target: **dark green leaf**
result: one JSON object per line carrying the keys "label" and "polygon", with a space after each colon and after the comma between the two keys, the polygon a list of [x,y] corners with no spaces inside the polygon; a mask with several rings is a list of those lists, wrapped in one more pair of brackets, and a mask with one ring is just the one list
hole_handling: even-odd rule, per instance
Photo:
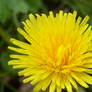
{"label": "dark green leaf", "polygon": [[9,3],[5,0],[0,0],[0,21],[1,23],[5,23],[7,19],[8,20],[11,16],[11,12],[7,5]]}
{"label": "dark green leaf", "polygon": [[8,65],[8,61],[10,60],[9,56],[9,52],[8,51],[4,51],[6,52],[3,52],[0,58],[1,58],[0,62],[1,60],[1,65],[4,72],[7,72],[13,76],[17,75],[17,71],[11,68],[13,67],[9,66]]}
{"label": "dark green leaf", "polygon": [[13,12],[17,13],[21,13],[19,12],[23,13],[27,12],[29,8],[27,4],[24,0],[8,0],[6,1],[11,3],[9,4],[8,5],[11,10],[13,10]]}

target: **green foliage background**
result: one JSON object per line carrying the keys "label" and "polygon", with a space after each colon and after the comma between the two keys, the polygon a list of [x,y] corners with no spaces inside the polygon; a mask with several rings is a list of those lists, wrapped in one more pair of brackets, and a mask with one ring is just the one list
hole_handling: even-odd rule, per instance
{"label": "green foliage background", "polygon": [[[10,66],[8,66],[9,54],[12,53],[12,52],[7,49],[8,45],[11,45],[10,41],[9,43],[9,38],[12,37],[14,37],[18,39],[25,40],[17,33],[16,29],[19,25],[20,27],[22,26],[21,23],[23,21],[27,18],[28,14],[31,13],[35,14],[36,13],[40,13],[38,14],[44,13],[48,14],[48,11],[53,10],[54,12],[55,13],[59,11],[60,10],[64,10],[66,12],[72,12],[73,10],[77,10],[79,15],[83,17],[89,14],[90,18],[89,24],[92,24],[92,0],[0,0],[0,92],[16,92],[20,91],[17,89],[20,87],[15,87],[16,82],[15,84],[13,86],[11,82],[5,80],[7,79],[5,79],[7,76],[11,79],[9,80],[15,79],[14,81],[15,83],[17,78],[17,71],[12,69]],[[89,89],[85,89],[80,87],[80,92],[92,92],[92,87],[91,84]]]}

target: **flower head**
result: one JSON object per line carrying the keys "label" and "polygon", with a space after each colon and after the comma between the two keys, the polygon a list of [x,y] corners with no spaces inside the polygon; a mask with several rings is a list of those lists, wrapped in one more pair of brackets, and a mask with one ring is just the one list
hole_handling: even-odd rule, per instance
{"label": "flower head", "polygon": [[92,69],[91,71],[92,65],[92,41],[91,43],[92,37],[92,33],[91,26],[88,25],[87,22],[89,18],[87,15],[82,21],[81,17],[76,18],[77,14],[76,10],[72,13],[63,13],[63,11],[58,12],[54,17],[53,12],[49,12],[49,17],[44,14],[40,15],[36,14],[36,18],[34,15],[30,14],[28,19],[24,22],[23,21],[24,27],[23,29],[19,28],[18,27],[18,32],[29,42],[24,42],[11,38],[10,41],[15,45],[19,47],[13,47],[9,46],[9,49],[14,51],[18,53],[19,54],[11,54],[10,57],[14,59],[9,61],[8,65],[13,65],[13,68],[24,69],[19,72],[19,76],[23,76],[27,77],[22,81],[25,83],[29,82],[33,85],[35,85],[34,90],[34,92],[38,92],[41,90],[45,91],[48,86],[50,86],[49,91],[51,92],[55,92],[53,91],[57,90],[57,92],[61,92],[66,86],[68,92],[72,92],[72,87],[74,87],[78,91],[77,83],[78,83],[83,86],[83,87],[88,88],[88,84],[92,84],[92,77],[88,74],[92,74]]}

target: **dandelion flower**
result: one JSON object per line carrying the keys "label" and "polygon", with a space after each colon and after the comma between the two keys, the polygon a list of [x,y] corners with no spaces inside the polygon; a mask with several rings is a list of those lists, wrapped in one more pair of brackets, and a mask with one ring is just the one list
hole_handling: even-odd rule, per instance
{"label": "dandelion flower", "polygon": [[19,73],[18,72],[19,76],[23,76],[26,78],[22,81],[25,83],[31,82],[29,83],[35,86],[33,90],[34,92],[38,92],[41,90],[45,91],[49,86],[49,92],[54,92],[55,90],[58,92],[62,92],[62,89],[67,89],[67,92],[73,92],[73,86],[78,92],[78,88],[77,83],[86,88],[88,88],[88,84],[92,84],[92,76],[89,74],[92,74],[92,69],[91,71],[92,65],[92,41],[91,43],[92,37],[92,33],[91,26],[88,25],[87,22],[89,18],[87,15],[83,20],[80,16],[76,19],[77,13],[75,10],[73,13],[63,13],[63,10],[58,13],[54,16],[53,12],[49,12],[49,15],[47,16],[44,14],[40,15],[36,14],[35,16],[31,14],[29,15],[29,19],[25,20],[23,29],[19,28],[17,29],[20,34],[25,38],[27,42],[23,42],[12,38],[9,40],[17,47],[9,46],[8,48],[18,53],[19,54],[12,54],[9,56],[13,59],[11,59],[8,64],[13,66],[13,68],[18,69],[22,69]]}

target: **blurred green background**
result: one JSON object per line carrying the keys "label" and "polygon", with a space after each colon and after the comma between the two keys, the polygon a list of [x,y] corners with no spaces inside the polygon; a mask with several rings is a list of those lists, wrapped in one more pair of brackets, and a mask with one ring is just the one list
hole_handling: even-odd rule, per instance
{"label": "blurred green background", "polygon": [[[73,10],[77,10],[79,15],[83,17],[89,14],[90,18],[89,24],[92,24],[92,0],[0,0],[0,92],[32,92],[32,87],[30,85],[22,83],[23,77],[21,77],[21,78],[17,76],[17,71],[12,69],[10,66],[8,66],[9,54],[12,53],[12,52],[7,49],[8,45],[11,45],[10,41],[9,43],[9,38],[12,37],[22,40],[24,40],[22,36],[19,35],[19,33],[17,33],[16,28],[20,26],[20,27],[22,26],[21,22],[25,20],[28,16],[29,13],[33,13],[33,14],[37,13],[42,14],[40,13],[44,13],[48,14],[48,11],[52,10],[55,13],[59,11],[60,10],[64,10],[66,12],[72,12]],[[90,85],[91,86],[87,89],[85,89],[81,87],[79,87],[80,92],[92,92],[92,86]],[[65,90],[64,92],[66,92]]]}

